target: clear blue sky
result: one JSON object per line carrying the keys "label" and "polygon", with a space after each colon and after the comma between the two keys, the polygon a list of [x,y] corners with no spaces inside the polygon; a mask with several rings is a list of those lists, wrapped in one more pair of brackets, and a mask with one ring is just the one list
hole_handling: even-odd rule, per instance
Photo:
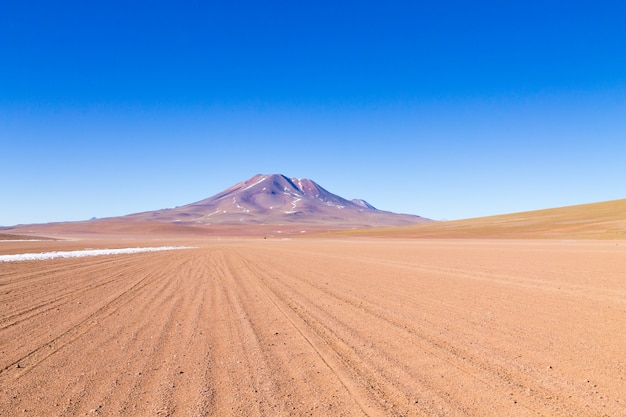
{"label": "clear blue sky", "polygon": [[312,179],[330,191],[348,198],[363,198],[379,208],[440,219],[456,219],[622,198],[626,196],[626,1],[469,2],[391,1],[234,1],[124,2],[118,1],[2,2],[0,13],[0,225],[90,219],[186,204],[215,194],[257,173],[276,173]]}

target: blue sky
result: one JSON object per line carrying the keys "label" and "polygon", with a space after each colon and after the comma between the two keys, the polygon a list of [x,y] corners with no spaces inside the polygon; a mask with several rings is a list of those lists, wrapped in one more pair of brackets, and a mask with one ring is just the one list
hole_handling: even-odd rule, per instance
{"label": "blue sky", "polygon": [[203,1],[159,2],[26,1],[0,4],[0,225],[88,219],[181,205],[205,198],[258,173],[276,173],[312,179],[330,191],[348,198],[363,198],[379,208],[440,219],[456,219],[583,203],[626,198],[626,25],[626,3],[621,1],[525,2],[338,1],[296,2]]}

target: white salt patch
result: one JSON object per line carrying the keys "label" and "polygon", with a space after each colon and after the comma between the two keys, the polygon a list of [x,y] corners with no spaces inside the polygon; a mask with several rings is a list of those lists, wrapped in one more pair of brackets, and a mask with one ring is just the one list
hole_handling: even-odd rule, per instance
{"label": "white salt patch", "polygon": [[29,253],[9,255],[0,255],[0,262],[14,262],[36,260],[46,260],[58,258],[72,258],[94,256],[129,254],[148,252],[167,251],[174,250],[189,249],[193,247],[179,246],[165,246],[161,247],[153,247],[113,249],[84,250],[68,251],[45,252],[39,253]]}
{"label": "white salt patch", "polygon": [[0,240],[0,243],[7,242],[41,242],[46,240],[38,239],[17,239],[15,240]]}

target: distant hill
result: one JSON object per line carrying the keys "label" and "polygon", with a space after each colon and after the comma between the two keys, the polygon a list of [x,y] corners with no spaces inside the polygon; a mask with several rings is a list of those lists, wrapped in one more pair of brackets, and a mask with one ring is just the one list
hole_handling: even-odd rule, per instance
{"label": "distant hill", "polygon": [[524,238],[569,239],[626,239],[626,199],[524,212],[486,217],[391,228],[372,229],[367,231],[345,232],[352,235],[371,235],[383,237],[430,238],[508,238],[515,239]]}
{"label": "distant hill", "polygon": [[9,234],[0,232],[0,241],[15,241],[36,240],[54,240],[49,238],[45,237],[38,236],[24,235]]}

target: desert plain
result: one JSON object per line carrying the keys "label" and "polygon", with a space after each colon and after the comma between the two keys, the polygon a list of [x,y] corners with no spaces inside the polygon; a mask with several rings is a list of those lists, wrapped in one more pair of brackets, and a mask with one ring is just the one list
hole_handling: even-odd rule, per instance
{"label": "desert plain", "polygon": [[17,241],[11,238],[0,243],[0,255],[106,248],[186,246],[170,251],[0,263],[0,416],[476,416],[626,416],[626,242],[621,240],[477,239],[439,239],[349,236],[235,237],[169,237],[88,238],[51,241]]}

